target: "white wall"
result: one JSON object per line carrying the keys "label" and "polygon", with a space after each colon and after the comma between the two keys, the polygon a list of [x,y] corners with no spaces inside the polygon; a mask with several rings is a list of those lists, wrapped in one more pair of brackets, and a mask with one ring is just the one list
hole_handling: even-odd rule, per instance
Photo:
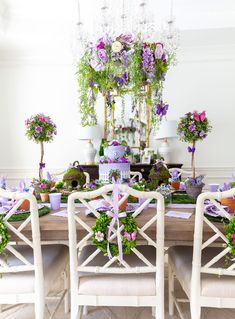
{"label": "white wall", "polygon": [[[39,159],[39,147],[25,137],[24,119],[38,112],[43,112],[50,116],[56,123],[58,127],[58,135],[52,143],[45,146],[45,161],[49,170],[57,170],[66,168],[69,163],[75,160],[83,161],[82,147],[84,142],[78,141],[78,124],[79,120],[78,97],[76,78],[76,68],[72,62],[69,39],[64,37],[69,33],[64,33],[62,38],[49,36],[43,37],[46,29],[44,24],[44,33],[40,34],[40,17],[38,17],[36,38],[32,38],[32,29],[29,36],[29,20],[19,20],[12,18],[7,32],[3,34],[0,43],[0,143],[1,147],[0,166],[0,175],[6,174],[13,180],[26,176],[36,175]],[[181,45],[178,55],[178,64],[169,71],[166,78],[164,96],[165,100],[170,104],[168,119],[177,119],[187,111],[200,110],[206,110],[214,130],[203,142],[198,143],[196,159],[199,171],[208,173],[208,181],[228,179],[235,168],[234,130],[235,106],[234,76],[235,72],[235,44],[234,29],[215,30],[183,31],[181,37]],[[187,144],[180,142],[174,142],[174,161],[183,163],[186,168],[190,165],[190,157],[186,150]],[[102,123],[103,104],[101,98],[97,104],[99,111],[99,122]],[[157,145],[155,140],[151,138],[151,144],[155,149]],[[47,26],[50,31],[50,25],[47,20]],[[53,33],[57,29],[53,25]]]}

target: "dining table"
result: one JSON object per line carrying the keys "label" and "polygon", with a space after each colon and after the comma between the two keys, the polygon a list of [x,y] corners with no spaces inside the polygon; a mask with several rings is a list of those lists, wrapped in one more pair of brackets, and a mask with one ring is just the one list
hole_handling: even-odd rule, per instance
{"label": "dining table", "polygon": [[[192,245],[193,243],[194,226],[195,216],[195,208],[189,205],[189,208],[173,208],[166,206],[165,214],[173,210],[175,218],[165,215],[165,246],[180,245],[180,244],[187,245]],[[63,243],[68,245],[68,225],[67,208],[66,206],[56,211],[51,210],[49,214],[42,216],[39,220],[41,237],[41,241],[45,243]],[[141,227],[156,214],[156,208],[152,207],[149,207],[144,210],[141,213],[136,219],[138,226]],[[82,220],[90,227],[95,223],[95,218],[85,214],[86,208],[81,205],[75,209]],[[80,224],[76,223],[77,231],[77,240],[80,240],[88,233]],[[151,239],[156,240],[156,224],[152,223],[146,232]],[[213,230],[206,224],[203,229],[203,239],[209,239],[213,234]],[[216,226],[224,233],[224,224],[217,221]],[[30,238],[30,225],[26,225],[24,231]],[[191,213],[190,218],[182,218],[181,215],[185,212]],[[16,228],[20,222],[13,222],[13,223]],[[177,211],[179,216],[177,218]]]}

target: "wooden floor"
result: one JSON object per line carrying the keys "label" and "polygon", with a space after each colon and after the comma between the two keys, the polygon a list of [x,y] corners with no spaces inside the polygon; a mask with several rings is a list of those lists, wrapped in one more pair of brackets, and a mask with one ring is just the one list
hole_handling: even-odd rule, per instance
{"label": "wooden floor", "polygon": [[[82,319],[145,319],[152,319],[151,310],[150,308],[130,308],[114,307],[109,309],[107,308],[94,308],[90,307],[87,315],[84,315]],[[203,308],[201,319],[235,319],[235,310],[226,310],[207,308]],[[4,314],[0,314],[0,319],[34,319],[33,310],[34,312],[33,306],[27,306],[22,310]],[[170,317],[168,313],[167,296],[167,290],[166,292],[166,304],[165,302],[166,310],[166,314],[164,319],[180,319],[176,311],[174,317]],[[69,319],[69,315],[65,316],[63,312],[63,306],[62,304],[55,319]],[[183,311],[185,319],[190,319],[189,306],[188,304],[183,304]],[[182,293],[179,286],[176,284],[178,293]],[[45,314],[45,319],[48,319],[49,317],[48,313]],[[167,288],[167,282],[166,284],[166,290]]]}

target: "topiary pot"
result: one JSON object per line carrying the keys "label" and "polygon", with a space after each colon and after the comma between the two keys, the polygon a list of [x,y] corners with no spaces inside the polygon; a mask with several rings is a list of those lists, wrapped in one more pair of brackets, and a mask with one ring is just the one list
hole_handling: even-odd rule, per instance
{"label": "topiary pot", "polygon": [[185,186],[186,188],[186,192],[188,196],[196,199],[201,193],[203,188],[205,184],[200,184],[202,185],[191,185]]}
{"label": "topiary pot", "polygon": [[171,182],[172,189],[173,187],[175,190],[179,190],[180,186],[180,182],[176,181],[178,182]]}
{"label": "topiary pot", "polygon": [[234,213],[235,211],[235,198],[222,198],[221,200],[221,204],[228,207],[228,212],[230,213]]}

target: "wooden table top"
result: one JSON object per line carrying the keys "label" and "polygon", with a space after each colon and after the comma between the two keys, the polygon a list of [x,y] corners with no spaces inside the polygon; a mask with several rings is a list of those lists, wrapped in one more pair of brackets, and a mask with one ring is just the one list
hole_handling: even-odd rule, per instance
{"label": "wooden table top", "polygon": [[[185,219],[165,216],[165,242],[169,242],[171,244],[181,243],[185,243],[192,244],[193,240],[194,226],[194,209],[180,209],[174,208],[174,211],[178,211],[180,212],[184,211],[193,213],[189,219]],[[55,216],[51,213],[40,218],[41,241],[68,241],[68,219],[64,217]],[[155,208],[148,208],[143,211],[136,219],[139,227],[143,226],[156,212]],[[93,217],[85,216],[84,211],[85,208],[80,208],[80,207],[76,209],[82,214],[79,214],[80,218],[86,222],[90,226],[94,225],[95,220]],[[77,224],[77,235],[78,239],[83,238],[87,233],[81,225]],[[151,238],[155,240],[156,236],[155,224],[152,224],[148,229],[147,233]],[[205,225],[204,228],[204,239],[209,238],[213,233],[209,226]],[[225,226],[221,223],[216,223],[217,227],[223,231]],[[17,222],[13,222],[14,226],[17,226]],[[29,230],[26,225],[25,231]],[[166,212],[170,210],[169,208],[166,208]],[[62,209],[65,210],[66,208]]]}

